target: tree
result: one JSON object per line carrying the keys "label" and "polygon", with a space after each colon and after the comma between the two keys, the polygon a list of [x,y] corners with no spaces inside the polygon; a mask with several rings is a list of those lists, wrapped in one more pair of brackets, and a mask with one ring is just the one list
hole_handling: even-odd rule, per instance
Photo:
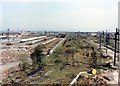
{"label": "tree", "polygon": [[31,57],[31,58],[33,62],[33,64],[37,64],[41,63],[41,60],[43,56],[42,51],[43,53],[42,49],[42,45],[39,45],[35,47],[33,52],[30,57]]}

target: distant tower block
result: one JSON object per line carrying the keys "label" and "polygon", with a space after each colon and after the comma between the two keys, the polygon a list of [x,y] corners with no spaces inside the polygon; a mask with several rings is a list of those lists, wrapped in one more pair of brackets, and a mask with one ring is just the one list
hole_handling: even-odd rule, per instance
{"label": "distant tower block", "polygon": [[44,35],[47,35],[45,34],[47,33],[45,29]]}

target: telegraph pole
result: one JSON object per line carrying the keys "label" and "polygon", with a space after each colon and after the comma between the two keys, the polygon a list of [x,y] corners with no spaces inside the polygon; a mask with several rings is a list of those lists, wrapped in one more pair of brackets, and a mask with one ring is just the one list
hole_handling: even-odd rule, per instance
{"label": "telegraph pole", "polygon": [[118,53],[117,58],[118,56],[118,62],[119,60],[119,49],[120,51],[119,46],[119,33],[120,35],[119,31],[120,31],[118,28],[118,42],[117,46],[118,44],[117,50],[118,48]]}
{"label": "telegraph pole", "polygon": [[[118,71],[119,71],[118,78],[118,86],[120,86],[120,52],[118,51]],[[120,29],[117,31],[119,32],[118,39],[118,45],[120,44],[119,40],[120,36]],[[119,47],[120,49],[119,45],[118,48],[119,51],[120,50]]]}
{"label": "telegraph pole", "polygon": [[[120,13],[120,0],[118,3],[118,26],[119,32],[118,30],[119,33],[118,40],[119,42],[120,36],[120,15],[119,17]],[[118,60],[119,58],[118,63],[118,72],[119,70],[118,79],[118,86],[120,86],[120,52],[118,52]],[[118,46],[120,43],[120,42],[117,43],[119,43]],[[120,48],[119,46],[117,47]],[[117,49],[119,50],[120,50],[120,49]]]}
{"label": "telegraph pole", "polygon": [[107,53],[107,48],[108,42],[108,38],[107,29],[106,32],[106,55]]}
{"label": "telegraph pole", "polygon": [[116,49],[117,37],[117,29],[116,27],[115,38],[115,42],[114,55],[114,67],[116,64]]}
{"label": "telegraph pole", "polygon": [[8,43],[6,44],[9,44],[9,31],[11,30],[7,29],[7,35]]}
{"label": "telegraph pole", "polygon": [[114,56],[114,67],[116,64],[116,56],[117,52],[120,52],[116,50],[118,50],[117,42],[118,44],[119,42],[119,32],[118,28],[116,28],[115,37],[115,43]]}
{"label": "telegraph pole", "polygon": [[105,48],[105,39],[104,38],[105,34],[103,30],[102,35],[102,39],[103,45]]}
{"label": "telegraph pole", "polygon": [[101,38],[102,36],[101,31],[99,35],[100,35],[100,50],[101,48],[101,40],[102,42]]}

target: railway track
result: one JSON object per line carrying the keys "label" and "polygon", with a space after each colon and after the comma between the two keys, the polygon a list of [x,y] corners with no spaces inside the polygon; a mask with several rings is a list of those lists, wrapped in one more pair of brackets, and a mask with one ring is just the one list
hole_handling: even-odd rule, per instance
{"label": "railway track", "polygon": [[[24,43],[18,43],[16,47],[16,43],[14,46],[14,43],[11,47],[11,44],[8,48],[8,46],[6,46],[7,48],[6,49],[10,48],[8,49],[10,50],[14,50],[15,49],[17,53],[18,51],[16,50],[19,50],[20,51],[30,47],[28,44],[27,46],[25,41]],[[54,44],[59,41],[61,41],[57,39],[59,38],[55,38],[49,37],[47,38],[45,39],[47,40],[43,40],[43,41],[39,43],[40,45],[41,43],[45,45],[45,46],[49,46],[47,47],[46,48],[53,46],[56,46]],[[5,70],[7,71],[8,70],[14,67],[15,65],[17,68],[17,64],[18,66],[20,62],[14,61],[16,62],[10,62],[7,64],[3,64],[5,65],[1,64],[1,71],[0,69],[1,72]],[[30,48],[34,48],[35,46],[35,45],[36,44],[37,46],[38,44],[37,42],[37,44],[35,42],[35,44],[33,44],[32,43],[33,46]],[[7,73],[5,73],[5,76],[7,76]],[[6,69],[3,69],[4,66]],[[48,49],[45,51],[47,52],[48,50]],[[35,39],[34,41],[36,41]],[[39,40],[40,40],[40,39],[39,38]],[[7,67],[6,68],[6,66],[7,66]],[[14,71],[14,70],[13,69],[13,71]],[[9,72],[9,74],[10,74],[10,73]]]}
{"label": "railway track", "polygon": [[[100,44],[103,46],[113,51],[115,51],[115,48],[111,46],[107,45],[109,46],[107,46],[103,44]],[[119,53],[119,49],[116,49],[117,53]]]}

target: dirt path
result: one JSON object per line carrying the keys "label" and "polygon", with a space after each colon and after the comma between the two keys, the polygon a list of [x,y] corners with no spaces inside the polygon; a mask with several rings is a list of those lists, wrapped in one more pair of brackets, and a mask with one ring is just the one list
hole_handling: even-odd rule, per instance
{"label": "dirt path", "polygon": [[61,40],[54,48],[50,50],[50,54],[52,54],[55,49],[66,39],[65,38],[61,39]]}

